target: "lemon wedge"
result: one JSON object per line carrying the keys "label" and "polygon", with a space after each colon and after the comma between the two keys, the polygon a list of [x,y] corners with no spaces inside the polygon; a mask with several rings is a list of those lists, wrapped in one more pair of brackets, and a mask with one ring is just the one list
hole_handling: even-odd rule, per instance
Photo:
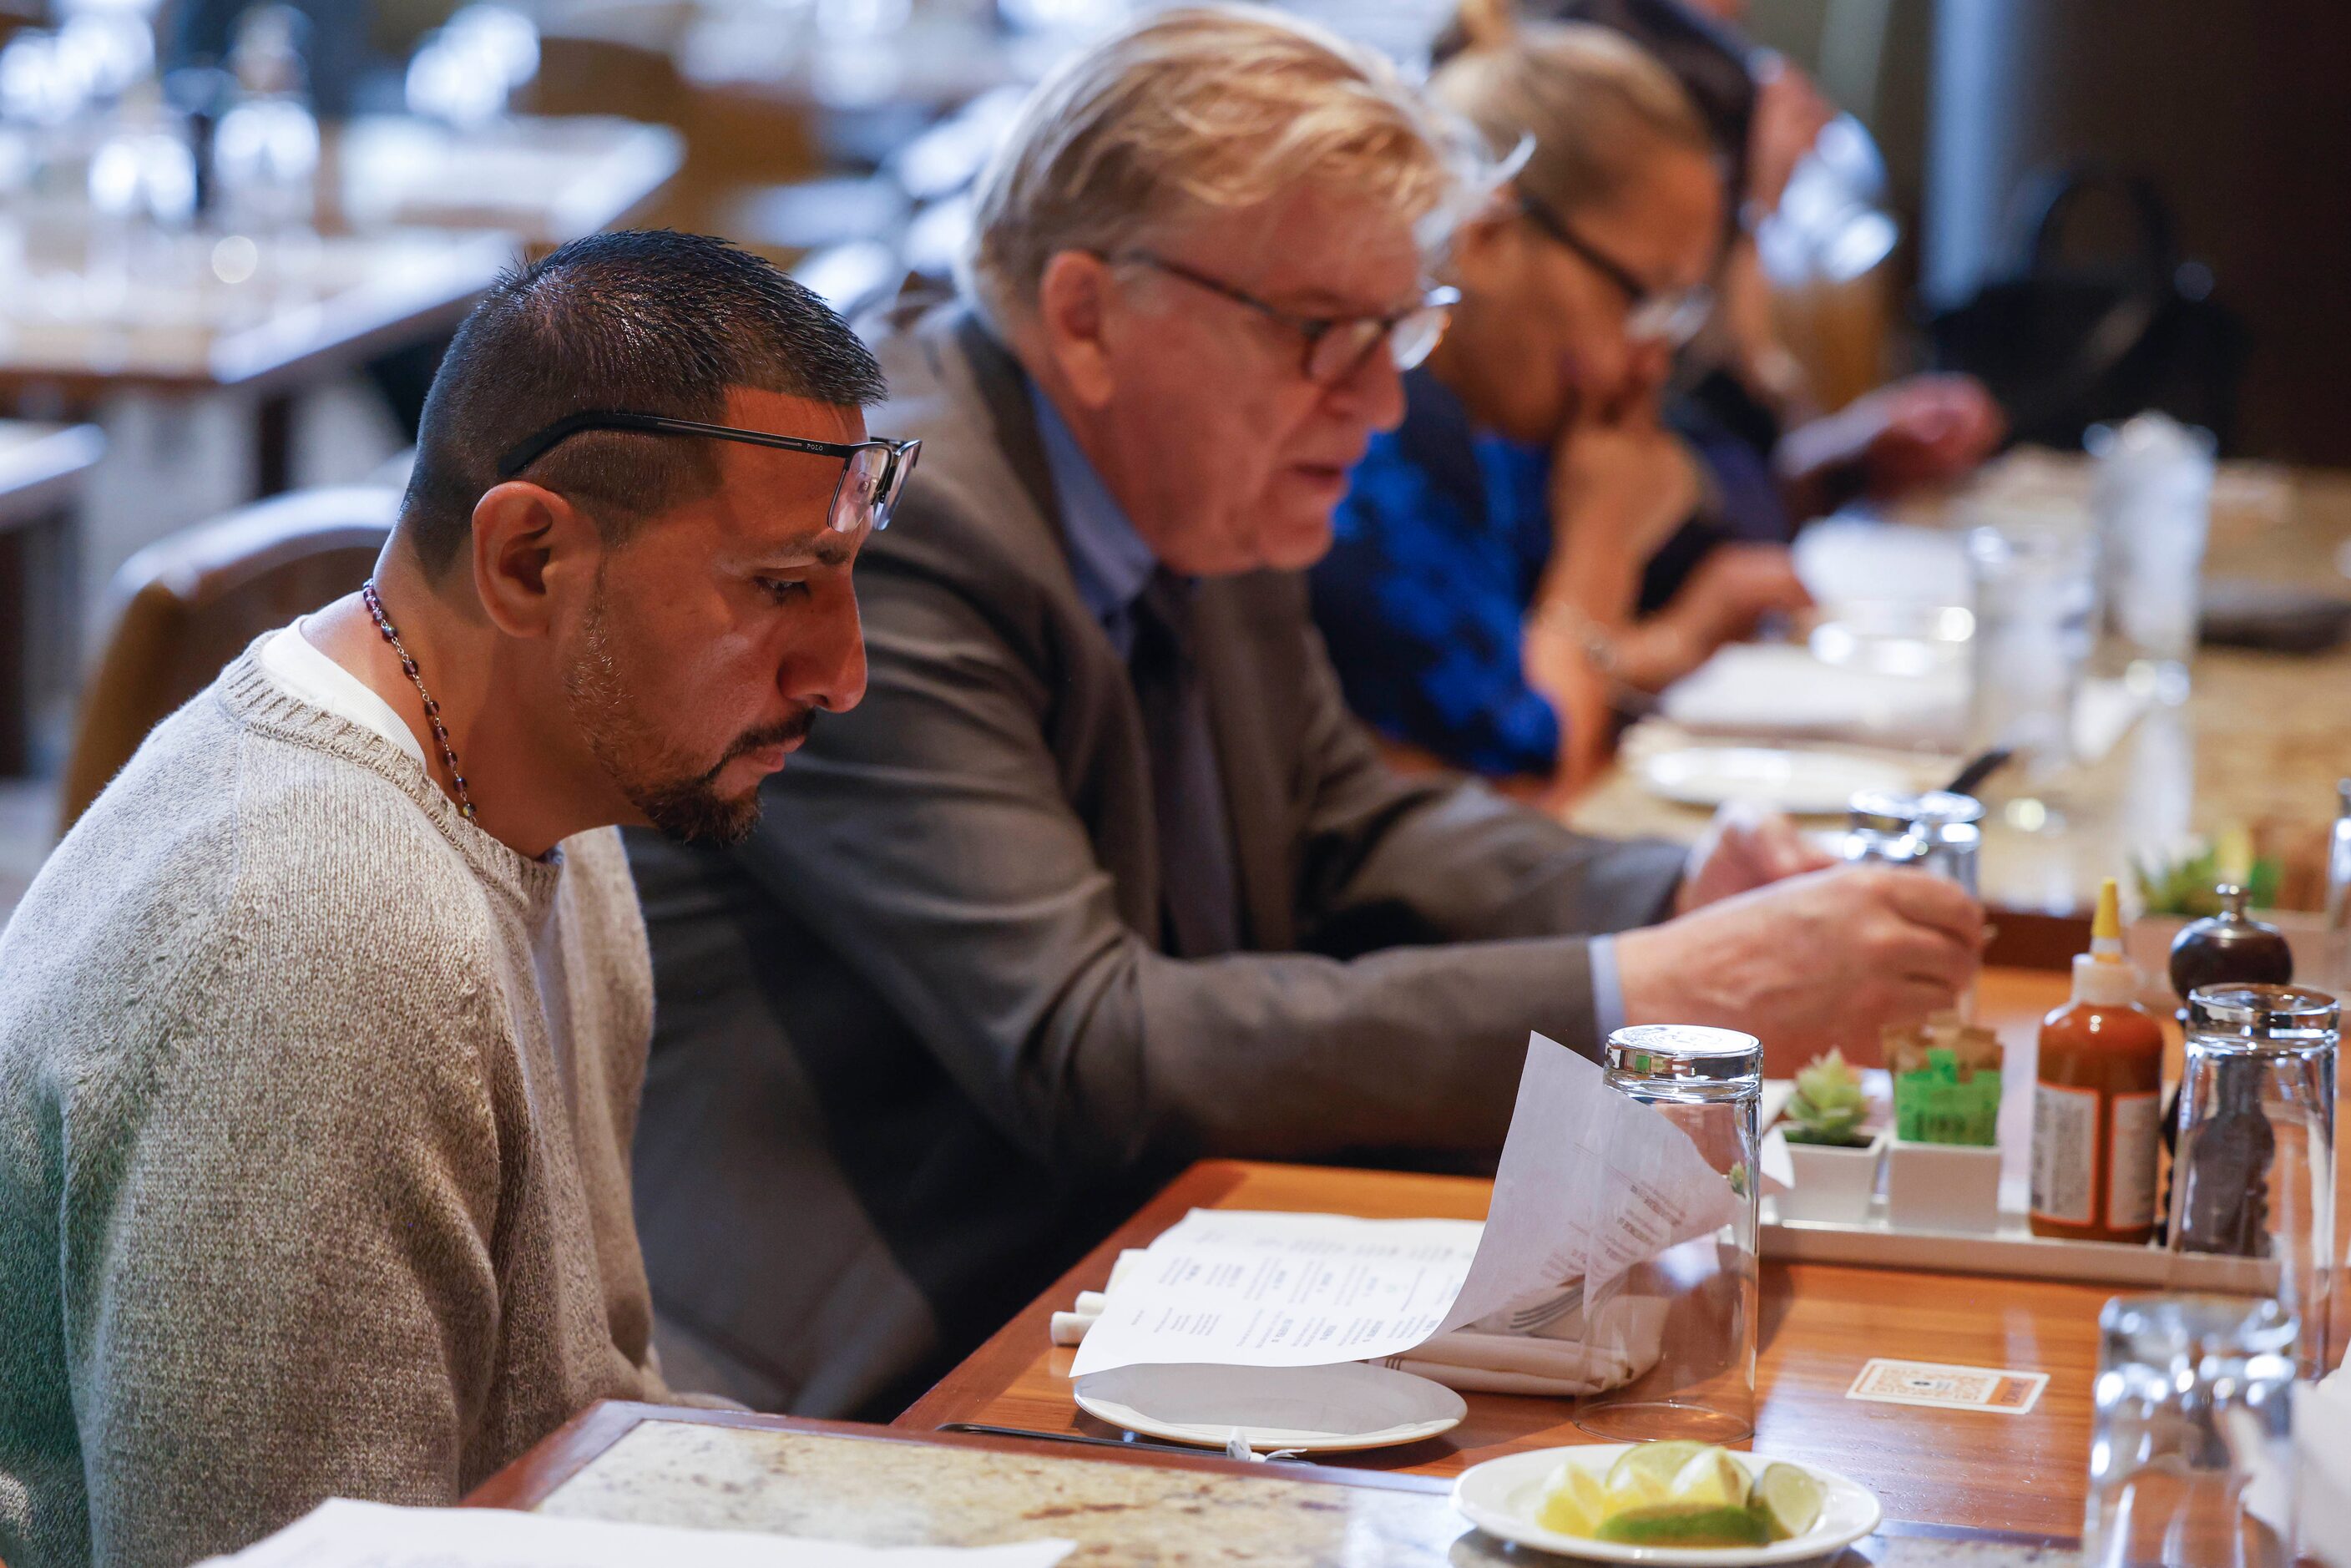
{"label": "lemon wedge", "polygon": [[1676,1472],[1667,1490],[1665,1502],[1693,1509],[1710,1508],[1741,1508],[1746,1505],[1751,1483],[1749,1472],[1724,1448],[1708,1447],[1696,1453]]}
{"label": "lemon wedge", "polygon": [[1602,1486],[1607,1512],[1612,1514],[1667,1502],[1670,1487],[1684,1467],[1705,1450],[1706,1446],[1691,1440],[1671,1440],[1645,1444],[1628,1449],[1612,1466]]}
{"label": "lemon wedge", "polygon": [[1563,1459],[1545,1483],[1536,1520],[1542,1528],[1569,1535],[1592,1538],[1608,1511],[1600,1479],[1595,1473],[1573,1458]]}
{"label": "lemon wedge", "polygon": [[1807,1471],[1787,1463],[1769,1463],[1755,1481],[1750,1505],[1752,1511],[1762,1516],[1782,1540],[1802,1535],[1816,1524],[1823,1509],[1823,1491],[1818,1480]]}

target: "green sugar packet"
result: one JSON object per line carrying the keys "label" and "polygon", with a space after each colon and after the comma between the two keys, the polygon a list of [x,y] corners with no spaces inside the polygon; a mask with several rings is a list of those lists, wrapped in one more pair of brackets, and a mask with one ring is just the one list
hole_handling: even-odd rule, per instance
{"label": "green sugar packet", "polygon": [[1991,1145],[1996,1142],[1996,1125],[2001,1093],[2001,1074],[1998,1066],[1964,1068],[1955,1049],[1938,1045],[1926,1050],[1924,1065],[1893,1073],[1896,1135],[1906,1141],[1949,1145]]}

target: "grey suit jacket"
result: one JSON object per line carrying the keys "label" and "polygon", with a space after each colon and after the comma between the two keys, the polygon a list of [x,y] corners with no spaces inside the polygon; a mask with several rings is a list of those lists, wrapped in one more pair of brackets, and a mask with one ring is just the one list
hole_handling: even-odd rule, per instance
{"label": "grey suit jacket", "polygon": [[1491,1154],[1504,1133],[1530,1030],[1595,1050],[1588,958],[1582,936],[1657,919],[1677,883],[1679,850],[1581,838],[1467,781],[1393,774],[1345,710],[1296,575],[1266,573],[1200,584],[1196,635],[1240,883],[1245,952],[1185,962],[1158,950],[1160,878],[1144,731],[1125,665],[1073,586],[1021,371],[972,320],[951,309],[907,325],[880,346],[893,397],[872,427],[925,442],[899,516],[858,566],[872,677],[860,709],[820,719],[808,746],[769,786],[758,835],[731,857],[632,840],[655,956],[658,1019],[637,1152],[639,1219],[672,1381],[815,1415],[886,1407],[977,1343],[1186,1159],[1213,1154],[1296,1159]]}

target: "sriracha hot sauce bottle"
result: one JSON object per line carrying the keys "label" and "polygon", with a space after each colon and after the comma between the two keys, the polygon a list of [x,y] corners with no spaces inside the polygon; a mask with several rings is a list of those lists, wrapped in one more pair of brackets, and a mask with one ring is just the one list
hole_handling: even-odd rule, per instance
{"label": "sriracha hot sauce bottle", "polygon": [[2035,1236],[2132,1243],[2146,1243],[2155,1232],[2163,1036],[2157,1018],[2134,1001],[2138,977],[2122,953],[2116,882],[2108,878],[2101,888],[2090,951],[2074,957],[2073,1001],[2047,1015],[2041,1025],[2034,1103],[2030,1224]]}

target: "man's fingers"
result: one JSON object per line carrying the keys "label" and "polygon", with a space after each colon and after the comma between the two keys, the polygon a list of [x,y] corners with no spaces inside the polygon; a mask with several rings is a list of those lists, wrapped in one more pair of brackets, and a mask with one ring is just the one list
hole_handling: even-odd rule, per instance
{"label": "man's fingers", "polygon": [[1886,883],[1889,902],[1895,912],[1909,922],[1939,931],[1971,950],[1980,946],[1984,920],[1981,905],[1956,883],[1940,877],[1911,871],[1898,871],[1886,873]]}

